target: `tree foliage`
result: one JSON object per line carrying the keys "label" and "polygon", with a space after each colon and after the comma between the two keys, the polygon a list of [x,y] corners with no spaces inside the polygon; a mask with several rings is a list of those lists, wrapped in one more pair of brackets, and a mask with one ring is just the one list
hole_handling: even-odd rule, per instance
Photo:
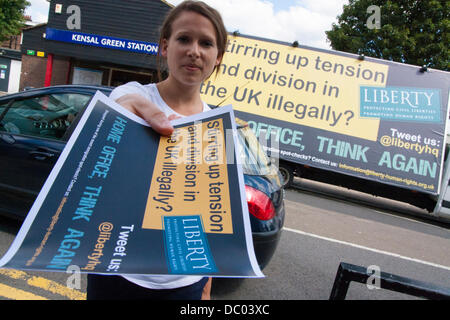
{"label": "tree foliage", "polygon": [[16,35],[20,33],[20,31],[24,24],[24,12],[26,7],[30,5],[29,1],[23,0],[0,0],[0,42],[1,42],[7,39],[12,35]]}
{"label": "tree foliage", "polygon": [[[344,5],[343,12],[338,18],[338,24],[333,23],[332,30],[326,32],[328,38],[333,49],[348,52],[389,60],[439,69],[449,71],[450,67],[450,36],[449,32],[450,26],[450,0],[397,0],[393,1],[373,0],[349,0],[349,5]],[[367,22],[372,13],[367,13],[367,8],[372,5],[380,6],[381,12],[380,28],[368,28]]]}

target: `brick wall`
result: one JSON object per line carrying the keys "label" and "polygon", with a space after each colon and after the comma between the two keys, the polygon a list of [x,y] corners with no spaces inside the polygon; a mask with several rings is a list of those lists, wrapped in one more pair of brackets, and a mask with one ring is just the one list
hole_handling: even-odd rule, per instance
{"label": "brick wall", "polygon": [[14,35],[12,36],[11,36],[6,40],[1,43],[0,42],[0,47],[13,49],[14,50],[20,50],[21,48],[20,43],[21,39],[21,35]]}
{"label": "brick wall", "polygon": [[69,58],[63,57],[55,56],[53,60],[53,69],[52,76],[51,85],[59,85],[68,84],[67,80],[71,80],[72,79],[67,79],[68,73],[69,71],[70,73],[70,62]]}
{"label": "brick wall", "polygon": [[[44,87],[47,62],[47,58],[42,58],[35,56],[22,55],[22,69],[20,83],[20,90],[22,90],[26,87],[33,87],[37,88]],[[53,60],[53,69],[52,76],[51,85],[56,85],[67,84],[67,75],[69,71],[70,67],[70,63],[68,58],[55,56]]]}
{"label": "brick wall", "polygon": [[36,88],[44,86],[46,66],[46,59],[34,56],[22,55],[22,68],[20,82],[20,86],[19,90],[22,91],[26,87],[30,86]]}

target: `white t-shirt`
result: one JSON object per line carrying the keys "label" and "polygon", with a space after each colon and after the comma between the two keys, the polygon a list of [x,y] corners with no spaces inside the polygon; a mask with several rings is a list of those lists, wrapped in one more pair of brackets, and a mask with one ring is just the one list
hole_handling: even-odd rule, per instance
{"label": "white t-shirt", "polygon": [[[201,280],[202,276],[182,276],[160,275],[123,275],[124,278],[140,286],[152,289],[171,289],[190,285]],[[171,109],[161,97],[157,88],[156,84],[152,84],[142,85],[137,82],[130,82],[116,88],[111,92],[110,97],[115,100],[126,94],[139,94],[156,104],[167,116],[174,114],[181,117],[184,116]],[[211,109],[207,104],[203,102],[204,107],[202,111],[207,111]]]}

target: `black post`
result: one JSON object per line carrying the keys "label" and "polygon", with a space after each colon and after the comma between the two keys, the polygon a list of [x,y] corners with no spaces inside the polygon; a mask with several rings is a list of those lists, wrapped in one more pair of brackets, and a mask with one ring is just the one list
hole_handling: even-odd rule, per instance
{"label": "black post", "polygon": [[[398,276],[390,273],[380,272],[380,288],[403,293],[427,299],[438,300],[450,300],[450,288],[437,286],[433,284]],[[329,300],[344,300],[345,298],[351,281],[362,283],[367,283],[367,281],[371,275],[367,273],[367,269],[364,267],[341,262],[338,269],[330,296]]]}
{"label": "black post", "polygon": [[345,300],[346,295],[349,287],[350,281],[346,276],[345,273],[345,269],[343,265],[343,263],[340,263],[335,279],[332,290],[330,296],[329,300]]}

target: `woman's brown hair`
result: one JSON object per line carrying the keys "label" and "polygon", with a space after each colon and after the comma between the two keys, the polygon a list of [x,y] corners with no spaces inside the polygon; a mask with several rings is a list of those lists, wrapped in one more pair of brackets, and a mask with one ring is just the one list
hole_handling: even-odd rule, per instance
{"label": "woman's brown hair", "polygon": [[[172,24],[180,14],[186,11],[189,11],[197,13],[207,18],[213,24],[216,34],[216,39],[218,50],[218,56],[223,58],[227,44],[227,37],[228,35],[221,16],[219,12],[202,1],[197,1],[187,0],[174,7],[167,15],[162,25],[160,33],[159,46],[161,49],[163,39],[169,39],[172,33]],[[161,63],[158,63],[158,75],[159,81],[162,81],[161,72]],[[221,62],[214,68],[213,72],[216,71],[216,75],[219,70]],[[158,52],[158,60],[161,61],[161,56]]]}

